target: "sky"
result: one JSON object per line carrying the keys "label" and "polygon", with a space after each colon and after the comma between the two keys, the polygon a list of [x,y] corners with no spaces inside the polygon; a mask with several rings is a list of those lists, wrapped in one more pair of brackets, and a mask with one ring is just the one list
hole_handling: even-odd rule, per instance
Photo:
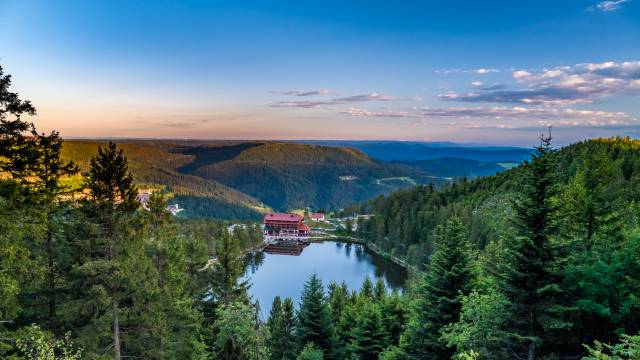
{"label": "sky", "polygon": [[0,0],[0,66],[13,77],[12,89],[33,103],[39,112],[33,119],[40,131],[59,130],[64,137],[232,139],[330,139],[438,141],[529,146],[550,125],[559,145],[598,136],[640,136],[640,0],[434,1],[200,1]]}

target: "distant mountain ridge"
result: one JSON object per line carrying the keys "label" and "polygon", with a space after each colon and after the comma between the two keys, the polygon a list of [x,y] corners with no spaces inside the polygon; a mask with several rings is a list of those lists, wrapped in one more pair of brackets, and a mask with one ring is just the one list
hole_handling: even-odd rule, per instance
{"label": "distant mountain ridge", "polygon": [[232,187],[262,201],[277,210],[282,211],[305,207],[320,208],[337,208],[349,204],[350,200],[371,198],[404,187],[433,181],[432,177],[422,171],[400,164],[390,164],[373,159],[357,149],[340,147],[333,147],[282,142],[253,142],[240,144],[216,146],[208,145],[178,148],[173,150],[196,157],[194,161],[180,168],[179,171]]}
{"label": "distant mountain ridge", "polygon": [[[415,167],[404,164],[390,163],[374,159],[356,148],[299,144],[290,142],[122,140],[116,142],[124,151],[129,161],[130,168],[141,187],[156,186],[163,187],[175,195],[171,201],[185,208],[184,215],[191,217],[211,217],[233,219],[258,219],[261,212],[272,210],[285,211],[307,207],[329,209],[336,209],[351,203],[368,200],[382,194],[386,194],[398,189],[426,183],[441,183],[443,179]],[[86,172],[91,157],[106,140],[66,140],[63,151],[63,158],[77,162]]]}
{"label": "distant mountain ridge", "polygon": [[428,160],[443,158],[459,158],[485,162],[519,162],[528,158],[531,153],[531,149],[515,147],[460,144],[449,142],[421,142],[385,141],[312,140],[306,141],[296,141],[300,143],[319,145],[357,148],[375,159],[386,161],[405,161]]}
{"label": "distant mountain ridge", "polygon": [[471,178],[490,176],[494,175],[511,167],[518,163],[508,163],[486,162],[460,158],[440,158],[436,159],[409,161],[399,161],[394,163],[404,164],[429,173],[434,176],[450,178],[466,177]]}

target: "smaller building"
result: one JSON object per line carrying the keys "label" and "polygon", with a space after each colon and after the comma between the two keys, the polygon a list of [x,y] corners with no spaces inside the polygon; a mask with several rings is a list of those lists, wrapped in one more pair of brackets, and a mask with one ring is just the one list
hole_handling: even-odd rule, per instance
{"label": "smaller building", "polygon": [[316,221],[325,221],[325,214],[323,213],[312,213],[310,216],[311,220]]}
{"label": "smaller building", "polygon": [[179,215],[177,214],[183,211],[185,209],[180,208],[178,204],[171,204],[173,205],[168,205],[165,209],[169,212],[174,216],[175,216]]}

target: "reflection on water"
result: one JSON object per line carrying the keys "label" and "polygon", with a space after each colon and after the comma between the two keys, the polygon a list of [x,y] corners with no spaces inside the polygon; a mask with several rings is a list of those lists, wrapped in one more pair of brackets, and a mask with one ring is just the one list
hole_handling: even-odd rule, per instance
{"label": "reflection on water", "polygon": [[250,279],[251,287],[249,291],[254,300],[258,300],[262,309],[263,316],[267,316],[273,299],[277,294],[283,298],[291,297],[297,305],[305,281],[315,272],[322,280],[325,286],[332,281],[340,283],[344,281],[350,289],[359,289],[366,276],[374,279],[383,278],[389,289],[402,290],[406,279],[406,270],[400,266],[369,251],[363,245],[330,241],[318,243],[313,243],[306,247],[299,256],[291,256],[259,252],[248,255],[246,276]]}

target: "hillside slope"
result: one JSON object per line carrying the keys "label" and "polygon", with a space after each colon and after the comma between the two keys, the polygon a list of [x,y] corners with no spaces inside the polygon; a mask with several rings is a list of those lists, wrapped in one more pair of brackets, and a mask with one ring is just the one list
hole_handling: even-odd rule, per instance
{"label": "hillside slope", "polygon": [[357,149],[376,159],[384,161],[406,161],[427,160],[445,158],[461,158],[484,162],[510,162],[517,163],[528,158],[531,152],[530,149],[514,147],[477,145],[466,145],[448,142],[422,142],[400,141],[328,141],[318,140],[316,141],[300,141],[303,143],[339,147],[349,147]]}
{"label": "hillside slope", "polygon": [[[446,186],[442,191],[430,186],[420,186],[398,191],[388,196],[346,209],[345,214],[356,212],[373,214],[370,220],[359,223],[359,235],[390,254],[404,258],[416,265],[423,264],[434,248],[434,229],[455,215],[461,218],[469,231],[471,240],[480,250],[492,241],[511,236],[512,227],[511,204],[524,172],[522,166],[492,176],[468,181],[462,181]],[[640,141],[623,138],[591,140],[574,144],[561,149],[552,156],[557,157],[557,176],[561,194],[556,201],[568,217],[576,217],[575,209],[583,207],[595,212],[602,218],[603,227],[622,228],[622,223],[632,224],[637,220],[638,204],[640,200]],[[569,226],[561,227],[566,232],[578,231]]]}
{"label": "hillside slope", "polygon": [[255,142],[217,146],[208,145],[196,146],[180,146],[173,150],[185,155],[194,156],[193,161],[180,167],[180,172],[224,184],[258,199],[277,210],[284,211],[308,206],[314,208],[338,208],[350,203],[366,200],[407,186],[440,180],[429,176],[423,172],[404,165],[384,163],[373,159],[360,151],[354,149],[275,142]]}
{"label": "hillside slope", "polygon": [[510,164],[501,165],[500,163],[492,162],[483,162],[469,159],[459,158],[438,158],[440,159],[418,160],[410,162],[397,162],[415,168],[435,176],[453,178],[465,177],[472,178],[488,176],[494,175],[507,169]]}
{"label": "hillside slope", "polygon": [[[172,202],[179,203],[185,210],[183,214],[189,217],[210,217],[236,219],[258,219],[263,206],[258,200],[222,184],[195,176],[180,173],[176,169],[193,161],[192,156],[166,151],[174,147],[173,143],[139,142],[127,142],[117,144],[123,149],[129,162],[130,169],[137,183],[142,187],[159,185],[174,193],[175,197]],[[68,160],[72,160],[79,164],[82,171],[86,171],[89,167],[90,158],[96,153],[101,141],[67,140],[64,144],[62,156]]]}

